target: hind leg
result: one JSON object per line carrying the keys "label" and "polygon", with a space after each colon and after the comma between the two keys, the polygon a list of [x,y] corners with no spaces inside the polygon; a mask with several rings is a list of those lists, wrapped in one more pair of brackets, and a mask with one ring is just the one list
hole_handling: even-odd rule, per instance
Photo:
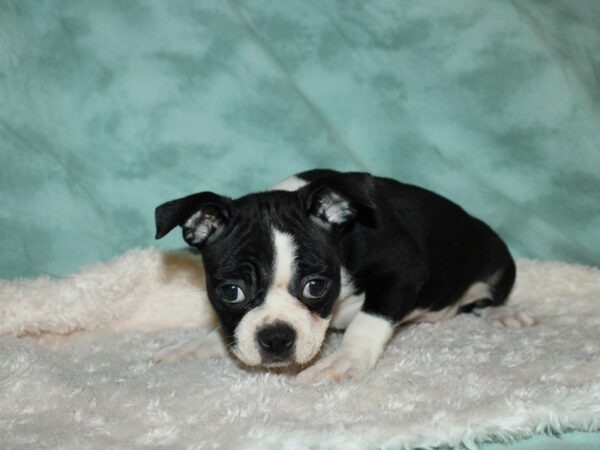
{"label": "hind leg", "polygon": [[495,308],[487,308],[481,311],[478,315],[483,318],[497,328],[523,328],[536,325],[538,321],[536,318],[526,311],[512,305],[505,305]]}
{"label": "hind leg", "polygon": [[507,304],[508,297],[513,287],[516,275],[516,269],[512,257],[506,267],[499,273],[492,275],[486,284],[490,288],[485,296],[472,301],[467,301],[460,307],[459,312],[471,312],[485,319],[495,327],[501,328],[505,327],[512,328],[520,328],[532,326],[538,323],[536,318],[512,304]]}
{"label": "hind leg", "polygon": [[[478,309],[489,307],[498,307],[505,304],[512,289],[516,276],[516,268],[513,259],[508,255],[508,260],[502,269],[496,271],[486,278],[485,282],[476,283],[468,289],[459,301],[460,307],[459,312],[472,312]],[[483,287],[478,290],[474,290],[474,286],[482,285]]]}

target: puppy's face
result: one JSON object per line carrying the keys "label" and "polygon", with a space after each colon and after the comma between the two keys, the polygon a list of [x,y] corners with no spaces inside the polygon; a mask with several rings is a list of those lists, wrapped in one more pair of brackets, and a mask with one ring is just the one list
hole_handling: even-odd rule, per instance
{"label": "puppy's face", "polygon": [[221,321],[223,331],[232,353],[247,365],[279,366],[310,361],[319,351],[329,324],[331,311],[340,291],[340,262],[337,250],[337,245],[344,228],[356,217],[357,209],[349,198],[328,188],[306,189],[296,192],[273,191],[253,194],[234,200],[204,193],[167,203],[157,208],[157,237],[161,237],[177,224],[182,225],[185,241],[201,249],[206,275],[208,296]]}
{"label": "puppy's face", "polygon": [[[288,207],[292,194],[266,193],[261,200],[272,204],[267,215],[258,208],[246,208],[244,202],[240,206],[238,216],[225,236],[203,251],[209,297],[220,318],[225,336],[230,340],[232,353],[245,363],[251,365],[283,365],[291,363],[304,363],[312,359],[320,349],[329,321],[330,312],[340,290],[340,265],[333,240],[327,231],[308,218],[293,214]],[[277,209],[281,200],[286,207]],[[249,198],[245,202],[253,202],[257,199]]]}

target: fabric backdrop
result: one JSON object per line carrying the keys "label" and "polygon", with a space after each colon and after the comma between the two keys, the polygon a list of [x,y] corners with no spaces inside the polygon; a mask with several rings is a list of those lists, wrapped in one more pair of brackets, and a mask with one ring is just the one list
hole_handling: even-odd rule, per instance
{"label": "fabric backdrop", "polygon": [[[160,202],[206,189],[233,196],[265,188],[289,174],[314,167],[369,171],[429,187],[453,199],[497,228],[516,255],[600,264],[600,4],[595,0],[485,1],[284,1],[260,0],[200,1],[0,0],[0,277],[66,274],[89,262],[104,260],[133,246],[153,246],[153,208]],[[160,246],[173,247],[181,244],[175,234]]]}
{"label": "fabric backdrop", "polygon": [[156,244],[153,240],[153,208],[163,201],[206,189],[233,196],[265,188],[292,173],[315,167],[368,171],[421,185],[442,193],[493,225],[508,242],[515,255],[600,265],[600,2],[595,0],[483,1],[478,0],[424,1],[305,0],[300,2],[261,0],[193,1],[0,0],[0,278],[67,274],[86,264],[106,259],[134,246],[178,247],[182,244],[177,233]]}

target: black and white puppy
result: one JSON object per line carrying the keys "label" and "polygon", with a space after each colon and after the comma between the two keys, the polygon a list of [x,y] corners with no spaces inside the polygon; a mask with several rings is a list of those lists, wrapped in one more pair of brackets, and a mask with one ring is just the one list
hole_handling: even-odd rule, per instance
{"label": "black and white puppy", "polygon": [[456,204],[434,193],[418,187],[363,173],[341,173],[330,170],[312,170],[287,179],[269,191],[250,194],[234,200],[211,192],[203,192],[162,204],[156,210],[157,238],[161,238],[177,226],[182,226],[185,242],[200,249],[204,265],[208,296],[220,320],[223,334],[232,353],[246,365],[278,366],[310,363],[320,351],[328,327],[346,330],[340,347],[330,355],[299,374],[300,381],[338,380],[365,372],[376,364],[398,324],[410,321],[443,319],[474,308],[501,305],[507,298],[515,280],[515,264],[505,243],[488,225],[468,214]]}

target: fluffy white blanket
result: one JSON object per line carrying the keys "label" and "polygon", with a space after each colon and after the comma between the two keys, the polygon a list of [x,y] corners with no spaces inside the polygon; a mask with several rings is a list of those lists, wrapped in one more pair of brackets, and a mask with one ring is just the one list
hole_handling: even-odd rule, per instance
{"label": "fluffy white blanket", "polygon": [[[398,332],[377,367],[365,377],[335,385],[307,386],[298,384],[290,373],[247,372],[230,359],[153,364],[150,357],[163,346],[208,331],[216,322],[204,294],[200,261],[186,254],[170,254],[152,250],[134,250],[109,262],[93,266],[63,280],[37,279],[0,282],[0,448],[60,447],[65,448],[255,448],[259,449],[310,448],[424,447],[465,444],[469,449],[490,438],[507,440],[546,431],[559,432],[569,429],[600,430],[600,270],[556,262],[518,261],[518,281],[510,301],[538,317],[539,325],[523,329],[495,328],[474,315],[461,315],[444,322],[406,326]],[[339,335],[328,336],[329,348],[339,341]]]}

